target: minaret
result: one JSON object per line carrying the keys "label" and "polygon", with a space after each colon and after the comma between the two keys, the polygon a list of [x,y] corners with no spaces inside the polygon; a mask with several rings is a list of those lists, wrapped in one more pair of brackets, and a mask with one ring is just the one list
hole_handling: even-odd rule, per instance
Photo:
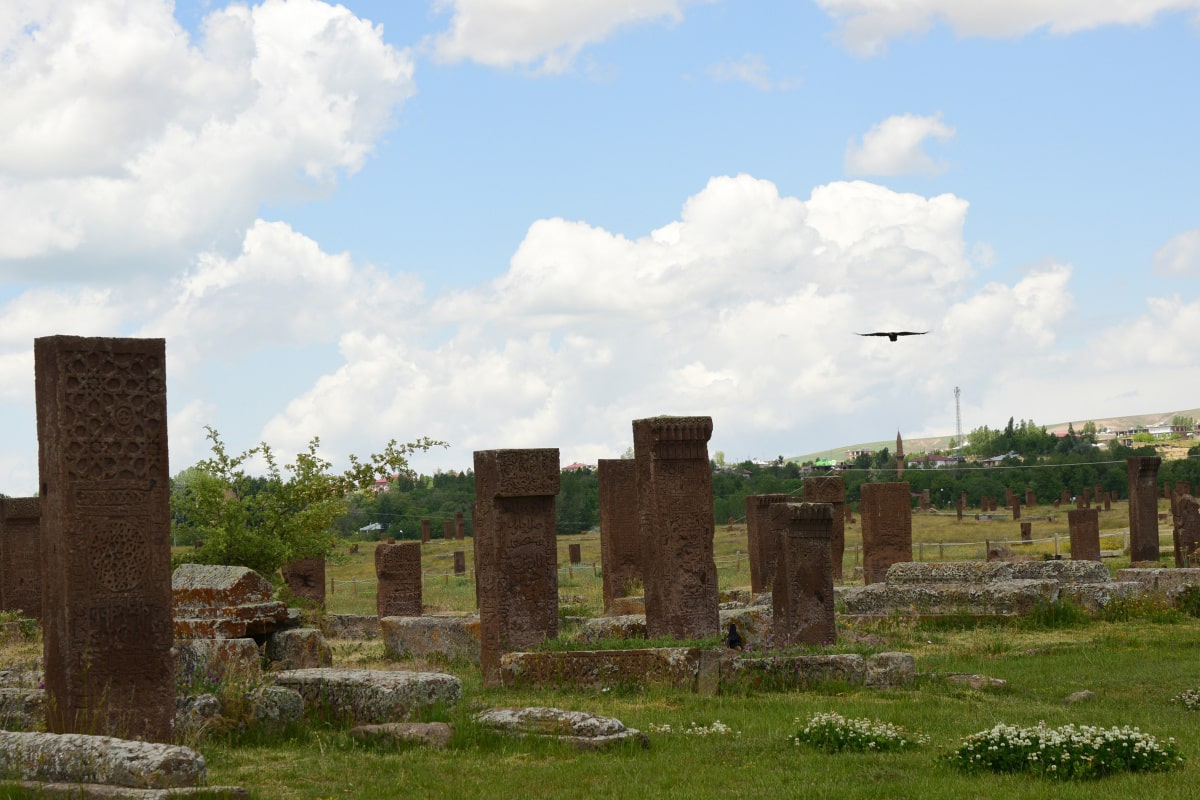
{"label": "minaret", "polygon": [[904,468],[904,453],[902,439],[898,429],[896,440],[896,448],[895,452],[897,463],[897,478],[898,480],[902,479]]}

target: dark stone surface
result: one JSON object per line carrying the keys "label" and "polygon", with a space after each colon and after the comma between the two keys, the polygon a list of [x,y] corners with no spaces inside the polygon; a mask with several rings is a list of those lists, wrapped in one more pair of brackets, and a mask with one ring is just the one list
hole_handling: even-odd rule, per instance
{"label": "dark stone surface", "polygon": [[296,596],[315,603],[321,606],[325,605],[326,583],[326,566],[325,559],[318,557],[298,560],[284,566],[281,571],[284,579],[290,589]]}
{"label": "dark stone surface", "polygon": [[475,512],[475,570],[481,629],[481,666],[486,686],[500,685],[500,656],[505,652],[530,648],[558,634],[558,596],[555,500],[560,484],[559,452],[557,448],[475,451],[474,460],[476,489]]}
{"label": "dark stone surface", "polygon": [[20,613],[26,616],[40,619],[42,614],[41,539],[41,502],[39,497],[23,498],[0,498],[0,610]]}
{"label": "dark stone surface", "polygon": [[787,503],[791,499],[787,493],[748,495],[745,500],[751,585],[751,592],[755,594],[769,591],[774,581],[777,555],[776,548],[776,539],[772,534],[770,522],[770,509],[773,504]]}
{"label": "dark stone surface", "polygon": [[422,612],[422,582],[421,545],[417,541],[393,544],[378,544],[375,551],[375,567],[378,584],[377,599],[377,617],[382,618],[392,616],[420,616]]}
{"label": "dark stone surface", "polygon": [[1129,500],[1130,554],[1131,562],[1155,562],[1159,560],[1158,517],[1157,475],[1162,458],[1154,457],[1132,457],[1127,459],[1127,476]]}
{"label": "dark stone surface", "polygon": [[883,582],[886,578],[887,569],[894,563],[912,561],[912,527],[910,495],[910,485],[907,481],[886,483],[867,483],[860,487],[861,501],[864,577],[866,583]]}
{"label": "dark stone surface", "polygon": [[600,522],[600,536],[604,609],[606,614],[613,614],[613,601],[640,591],[632,591],[642,578],[640,530],[639,526],[635,461],[631,459],[604,459],[598,461],[598,479]]}
{"label": "dark stone surface", "polygon": [[845,480],[839,476],[828,476],[826,477],[808,477],[804,479],[802,487],[804,501],[812,503],[827,503],[832,505],[834,509],[830,547],[834,578],[839,581],[842,577],[845,544],[844,525],[849,508],[845,502]]}
{"label": "dark stone surface", "polygon": [[1071,555],[1072,560],[1088,560],[1101,561],[1099,531],[1099,511],[1095,508],[1085,508],[1068,510],[1068,519]]}
{"label": "dark stone surface", "polygon": [[834,513],[832,505],[809,503],[796,504],[789,503],[770,506],[770,530],[776,540],[778,555],[772,593],[773,616],[772,629],[776,644],[833,644],[836,640],[834,612],[833,571],[830,546]]}
{"label": "dark stone surface", "polygon": [[106,732],[161,742],[170,741],[175,708],[171,575],[165,345],[163,339],[122,339],[55,336],[35,339],[35,374],[41,505],[44,660],[48,704],[47,727],[51,732]]}
{"label": "dark stone surface", "polygon": [[711,417],[659,417],[635,420],[632,425],[637,476],[648,637],[672,636],[683,640],[706,637],[719,625],[717,575],[712,551],[715,530],[711,470],[706,446],[713,430]]}

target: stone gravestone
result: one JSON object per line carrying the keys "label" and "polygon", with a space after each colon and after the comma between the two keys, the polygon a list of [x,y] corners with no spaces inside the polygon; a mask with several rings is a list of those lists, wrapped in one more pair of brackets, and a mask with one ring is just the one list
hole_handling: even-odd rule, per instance
{"label": "stone gravestone", "polygon": [[555,497],[560,487],[559,451],[555,448],[475,451],[474,464],[476,486],[474,548],[477,595],[480,613],[481,665],[486,686],[497,686],[500,682],[500,658],[503,652],[528,649],[558,634],[558,596]]}
{"label": "stone gravestone", "polygon": [[36,339],[34,349],[41,506],[44,661],[47,729],[51,732],[107,733],[162,742],[171,741],[176,692],[173,646],[165,348],[163,339],[124,339],[55,336]]}
{"label": "stone gravestone", "polygon": [[1105,493],[1103,500],[1103,507],[1105,511],[1110,511],[1111,507],[1112,497],[1111,498],[1112,492],[1108,493]]}
{"label": "stone gravestone", "polygon": [[380,619],[393,616],[422,616],[422,586],[421,545],[417,542],[404,542],[395,544],[378,544],[375,551],[375,567],[378,585],[377,594],[377,615]]}
{"label": "stone gravestone", "polygon": [[1021,539],[1025,542],[1032,542],[1032,522],[1021,522],[1020,525]]}
{"label": "stone gravestone", "polygon": [[958,521],[962,521],[964,512],[964,508],[963,501],[960,499],[956,505],[956,512]]}
{"label": "stone gravestone", "polygon": [[421,521],[421,543],[426,544],[430,542],[431,538],[431,521],[424,517]]}
{"label": "stone gravestone", "polygon": [[1015,493],[1012,497],[1011,509],[1012,519],[1015,521],[1020,519],[1021,515],[1021,503],[1019,498]]}
{"label": "stone gravestone", "polygon": [[582,560],[581,553],[581,545],[577,543],[569,544],[569,562],[572,564],[580,564]]}
{"label": "stone gravestone", "polygon": [[1098,506],[1102,501],[1104,497],[1104,491],[1102,486],[1096,485],[1093,489],[1093,499]]}
{"label": "stone gravestone", "polygon": [[1085,495],[1082,493],[1076,495],[1075,501],[1075,505],[1076,509],[1082,509],[1087,507],[1085,501]]}
{"label": "stone gravestone", "polygon": [[833,508],[833,516],[830,548],[834,579],[839,581],[842,577],[842,573],[845,543],[844,524],[845,511],[849,511],[849,507],[845,502],[845,480],[840,476],[829,476],[825,477],[808,477],[804,479],[802,486],[804,501],[812,503],[829,503]]}
{"label": "stone gravestone", "polygon": [[283,566],[281,571],[284,580],[293,594],[297,597],[314,603],[320,606],[324,606],[326,589],[326,563],[324,557],[312,557],[298,560]]}
{"label": "stone gravestone", "polygon": [[1067,489],[1062,490],[1060,495],[1059,504],[1064,506],[1070,504],[1070,494]]}
{"label": "stone gravestone", "polygon": [[863,483],[860,488],[861,502],[864,578],[867,584],[884,581],[889,567],[894,563],[912,561],[912,527],[909,482]]}
{"label": "stone gravestone", "polygon": [[464,516],[462,512],[455,513],[455,539],[458,541],[465,541],[465,527]]}
{"label": "stone gravestone", "polygon": [[929,489],[922,489],[920,500],[920,507],[922,511],[928,511],[931,507],[930,494]]}
{"label": "stone gravestone", "polygon": [[1129,541],[1131,562],[1155,562],[1159,560],[1157,474],[1162,459],[1158,457],[1129,457],[1127,461],[1128,501],[1130,530]]}
{"label": "stone gravestone", "polygon": [[752,594],[756,594],[769,591],[773,585],[777,557],[776,540],[770,526],[770,507],[774,504],[787,503],[791,498],[786,494],[772,494],[750,495],[745,498],[748,553]]}
{"label": "stone gravestone", "polygon": [[1083,508],[1089,508],[1091,504],[1092,495],[1092,491],[1091,487],[1085,487],[1083,490]]}
{"label": "stone gravestone", "polygon": [[715,531],[711,470],[706,447],[712,432],[712,417],[661,417],[635,420],[632,425],[638,488],[639,516],[642,535],[647,638],[670,636],[683,640],[707,637],[719,628],[718,591],[713,542]]}
{"label": "stone gravestone", "polygon": [[634,586],[642,580],[640,531],[638,517],[636,466],[633,459],[602,459],[597,462],[599,501],[603,599],[605,614],[612,613],[615,599],[629,596]]}
{"label": "stone gravestone", "polygon": [[1031,488],[1027,488],[1025,492],[1025,498],[1024,505],[1029,508],[1036,506],[1036,498],[1034,492]]}
{"label": "stone gravestone", "polygon": [[455,575],[464,575],[466,572],[465,551],[457,550],[453,554],[453,566]]}
{"label": "stone gravestone", "polygon": [[25,616],[40,619],[42,615],[42,584],[40,547],[41,502],[39,497],[23,498],[0,498],[0,610],[19,613]]}
{"label": "stone gravestone", "polygon": [[777,644],[832,644],[837,640],[834,616],[833,567],[830,546],[834,513],[830,504],[784,503],[769,506],[769,524],[776,539],[777,561],[772,594],[772,634]]}
{"label": "stone gravestone", "polygon": [[454,539],[453,520],[445,520],[443,526],[443,535],[444,541],[450,541]]}
{"label": "stone gravestone", "polygon": [[1179,502],[1178,543],[1177,567],[1191,567],[1198,566],[1197,561],[1200,556],[1200,505],[1191,494],[1186,494],[1181,497]]}
{"label": "stone gravestone", "polygon": [[1068,519],[1071,554],[1072,560],[1082,560],[1101,561],[1100,549],[1098,510],[1094,508],[1068,510]]}

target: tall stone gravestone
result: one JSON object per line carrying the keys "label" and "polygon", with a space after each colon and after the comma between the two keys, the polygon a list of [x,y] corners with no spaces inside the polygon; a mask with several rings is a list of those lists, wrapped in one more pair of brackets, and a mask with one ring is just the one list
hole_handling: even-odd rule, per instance
{"label": "tall stone gravestone", "polygon": [[481,666],[486,686],[495,686],[500,684],[500,658],[503,652],[526,649],[558,635],[558,597],[555,498],[561,485],[558,448],[475,451],[474,460],[476,489],[474,550],[477,594],[480,612]]}
{"label": "tall stone gravestone", "polygon": [[165,350],[163,339],[124,339],[53,336],[34,340],[41,507],[44,664],[49,732],[106,733],[163,742],[170,741],[175,710],[175,670],[171,650],[173,642]]}
{"label": "tall stone gravestone", "polygon": [[289,588],[295,596],[311,602],[319,606],[324,606],[326,598],[326,563],[324,557],[312,557],[298,560],[285,565],[281,570],[282,576]]}
{"label": "tall stone gravestone", "polygon": [[1060,492],[1059,504],[1063,506],[1070,504],[1070,494],[1068,490],[1065,489]]}
{"label": "tall stone gravestone", "polygon": [[1025,542],[1032,542],[1032,522],[1020,522],[1020,530],[1021,540]]}
{"label": "tall stone gravestone", "polygon": [[1021,514],[1021,502],[1018,496],[1014,493],[1011,499],[1011,514],[1014,521],[1020,520]]}
{"label": "tall stone gravestone", "polygon": [[597,463],[600,521],[600,537],[604,613],[612,613],[615,599],[629,596],[634,586],[642,580],[640,531],[639,527],[636,476],[636,466],[633,459],[601,459]]}
{"label": "tall stone gravestone", "polygon": [[1036,498],[1034,492],[1031,488],[1026,488],[1025,495],[1024,505],[1031,508],[1036,505]]}
{"label": "tall stone gravestone", "polygon": [[1157,474],[1162,459],[1158,457],[1129,457],[1127,461],[1127,478],[1129,499],[1130,547],[1130,562],[1155,562],[1159,559]]}
{"label": "tall stone gravestone", "polygon": [[844,509],[848,508],[845,502],[845,480],[840,476],[826,476],[822,477],[806,477],[802,485],[803,500],[810,503],[826,503],[831,505],[834,511],[831,531],[830,550],[835,581],[843,577],[843,562],[845,545],[844,522]]}
{"label": "tall stone gravestone", "polygon": [[787,494],[778,493],[772,494],[749,495],[745,498],[748,554],[750,570],[751,592],[755,594],[769,591],[773,585],[777,555],[776,547],[777,541],[770,524],[770,510],[772,505],[786,503],[791,499]]}
{"label": "tall stone gravestone", "polygon": [[448,519],[444,521],[443,530],[443,535],[444,541],[450,541],[454,539],[453,520]]}
{"label": "tall stone gravestone", "polygon": [[773,618],[772,631],[776,643],[783,645],[800,644],[833,644],[836,640],[834,613],[833,566],[830,547],[832,532],[833,512],[830,504],[798,503],[784,503],[769,506],[769,523],[776,540],[777,560],[772,593]]}
{"label": "tall stone gravestone", "polygon": [[378,544],[375,551],[375,567],[377,579],[377,614],[380,619],[392,616],[422,616],[422,583],[421,546],[419,542],[403,542],[395,544]]}
{"label": "tall stone gravestone", "polygon": [[1068,516],[1071,556],[1072,560],[1084,560],[1101,561],[1099,533],[1099,523],[1098,510],[1094,508],[1068,510]]}
{"label": "tall stone gravestone", "polygon": [[660,417],[636,420],[632,424],[638,487],[639,518],[642,534],[647,638],[670,636],[681,639],[708,637],[719,628],[717,576],[713,554],[715,528],[711,470],[706,446],[713,430],[711,417]]}
{"label": "tall stone gravestone", "polygon": [[430,542],[431,536],[431,521],[424,517],[421,521],[421,543],[426,544]]}
{"label": "tall stone gravestone", "polygon": [[577,543],[571,543],[568,548],[569,562],[571,564],[580,564],[582,560],[581,545]]}
{"label": "tall stone gravestone", "polygon": [[0,498],[0,610],[19,613],[27,617],[42,618],[41,536],[40,531],[41,503],[38,497],[22,498]]}
{"label": "tall stone gravestone", "polygon": [[455,575],[462,575],[466,574],[466,570],[465,551],[459,550],[453,551],[453,567]]}
{"label": "tall stone gravestone", "polygon": [[462,512],[455,513],[455,539],[458,541],[465,541],[465,525],[464,516]]}
{"label": "tall stone gravestone", "polygon": [[1180,499],[1178,505],[1179,510],[1177,527],[1178,533],[1176,537],[1178,543],[1176,559],[1176,567],[1187,567],[1198,566],[1197,562],[1200,549],[1200,505],[1191,494],[1184,494]]}
{"label": "tall stone gravestone", "polygon": [[910,483],[906,482],[864,483],[860,486],[861,501],[864,577],[866,584],[884,581],[889,567],[894,563],[912,561],[912,532]]}

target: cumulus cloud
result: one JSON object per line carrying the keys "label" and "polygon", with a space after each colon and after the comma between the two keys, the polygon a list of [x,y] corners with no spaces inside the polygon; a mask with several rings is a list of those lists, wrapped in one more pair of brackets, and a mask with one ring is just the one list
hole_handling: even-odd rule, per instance
{"label": "cumulus cloud", "polygon": [[974,0],[968,3],[957,0],[816,0],[817,5],[841,25],[841,38],[848,49],[861,55],[874,55],[884,51],[889,40],[906,35],[923,33],[938,22],[948,24],[959,36],[1007,37],[1024,35],[1040,29],[1064,35],[1108,25],[1149,25],[1160,15],[1169,12],[1200,12],[1200,0],[1038,0],[1034,2],[1013,3],[1009,0]]}
{"label": "cumulus cloud", "polygon": [[1153,254],[1153,269],[1156,274],[1168,277],[1187,277],[1200,274],[1200,228],[1186,231],[1172,238]]}
{"label": "cumulus cloud", "polygon": [[635,4],[624,0],[481,0],[437,0],[434,7],[452,14],[449,29],[428,42],[437,58],[445,62],[469,60],[489,66],[506,68],[525,66],[544,73],[559,73],[569,69],[582,48],[602,41],[620,28],[652,21],[680,22],[685,6],[702,0],[644,0]]}
{"label": "cumulus cloud", "polygon": [[334,184],[339,174],[359,170],[387,125],[396,106],[414,92],[412,57],[383,43],[381,30],[340,7],[313,0],[266,0],[257,6],[231,5],[204,18],[202,37],[195,43],[172,17],[172,4],[164,0],[96,0],[87,4],[52,0],[6,9],[0,28],[0,203],[7,211],[0,220],[0,257],[25,277],[84,275],[118,265],[122,274],[139,268],[176,271],[200,249],[237,244],[264,201],[309,196]]}
{"label": "cumulus cloud", "polygon": [[776,87],[770,76],[770,68],[761,55],[747,53],[739,60],[728,60],[711,65],[705,70],[713,80],[721,83],[728,82],[744,83],[762,91],[769,91]]}
{"label": "cumulus cloud", "polygon": [[942,121],[940,114],[925,116],[903,114],[889,117],[869,130],[859,143],[852,140],[846,147],[844,169],[848,175],[868,175],[885,176],[911,174],[933,175],[946,170],[947,164],[935,161],[921,149],[927,140],[949,141],[955,134],[955,129]]}

